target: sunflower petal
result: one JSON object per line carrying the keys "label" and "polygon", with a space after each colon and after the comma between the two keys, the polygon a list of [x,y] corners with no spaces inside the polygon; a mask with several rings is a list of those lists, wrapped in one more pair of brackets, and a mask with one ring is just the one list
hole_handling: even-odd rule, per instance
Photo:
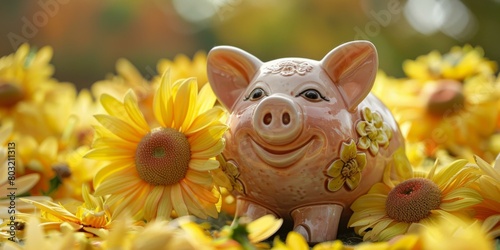
{"label": "sunflower petal", "polygon": [[[348,223],[349,227],[356,227],[368,225],[376,222],[386,216],[385,213],[381,212],[383,213],[372,214],[374,215],[368,215],[364,217],[359,218],[351,216],[351,218]],[[380,212],[379,210],[376,211]]]}
{"label": "sunflower petal", "polygon": [[126,81],[135,85],[138,85],[145,80],[143,78],[139,71],[131,62],[124,58],[119,58],[116,63],[116,69],[118,74],[124,77]]}
{"label": "sunflower petal", "polygon": [[[138,197],[141,197],[146,194],[150,191],[148,186],[142,186],[139,188],[135,188],[129,193],[122,193],[118,195],[113,195],[118,198],[116,202],[112,202],[117,205],[113,211],[112,216],[112,220],[115,220],[125,214],[130,214],[133,218],[140,221],[143,217],[144,212],[143,207],[144,207],[145,199],[138,199]],[[109,197],[108,199],[106,202],[109,202]]]}
{"label": "sunflower petal", "polygon": [[139,129],[142,134],[146,134],[150,129],[145,119],[143,114],[140,110],[137,102],[137,98],[132,90],[129,90],[125,96],[124,101],[124,106],[127,113],[134,125],[136,125],[136,128]]}
{"label": "sunflower petal", "polygon": [[406,233],[408,229],[410,224],[402,222],[399,222],[394,225],[392,225],[384,230],[381,231],[378,235],[378,241],[387,241],[397,236],[402,235]]}
{"label": "sunflower petal", "polygon": [[216,144],[215,144],[210,148],[206,150],[197,152],[192,152],[191,157],[195,159],[206,159],[214,157],[220,154],[224,148],[225,144],[225,141],[221,139],[222,140],[218,140]]}
{"label": "sunflower petal", "polygon": [[443,198],[443,202],[441,203],[440,208],[446,211],[458,211],[480,203],[483,199],[481,195],[476,191],[470,188],[459,188],[454,190],[450,192]]}
{"label": "sunflower petal", "polygon": [[202,219],[207,219],[207,215],[204,210],[204,209],[201,204],[198,200],[196,195],[190,188],[188,184],[187,186],[184,182],[180,182],[180,185],[183,191],[183,198],[190,213]]}
{"label": "sunflower petal", "polygon": [[[129,160],[125,160],[123,161],[114,161],[103,167],[94,175],[94,181],[93,179],[94,186],[96,186],[100,184],[106,177],[119,171],[123,171],[125,168],[129,168],[133,166],[132,165]],[[128,171],[130,170],[125,170]]]}
{"label": "sunflower petal", "polygon": [[275,233],[281,226],[283,222],[283,219],[278,219],[273,215],[269,214],[259,218],[252,222],[247,225],[248,237],[251,242],[255,243],[260,242],[266,239]]}
{"label": "sunflower petal", "polygon": [[43,140],[39,147],[39,154],[49,159],[54,159],[57,157],[58,147],[58,143],[56,138],[51,136],[52,137],[47,137],[47,138]]}
{"label": "sunflower petal", "polygon": [[[110,194],[118,194],[122,193],[127,190],[131,189],[133,187],[138,185],[142,181],[136,176],[128,176],[124,174],[116,174],[116,175],[108,177],[97,186],[95,190],[95,196],[102,196]],[[125,172],[126,168],[121,172]]]}
{"label": "sunflower petal", "polygon": [[21,200],[27,203],[29,203],[33,205],[42,211],[50,214],[63,221],[68,221],[72,222],[79,223],[79,219],[73,214],[67,210],[64,206],[48,201],[44,201],[48,204],[45,204],[32,200],[21,198]]}
{"label": "sunflower petal", "polygon": [[383,230],[387,229],[390,225],[394,223],[394,220],[393,220],[389,218],[386,218],[379,221],[379,222],[374,225],[372,231],[375,235],[379,235]]}
{"label": "sunflower petal", "polygon": [[92,148],[119,148],[128,149],[132,151],[130,152],[135,152],[137,145],[129,142],[118,137],[109,137],[108,136],[104,137],[96,138],[92,144]]}
{"label": "sunflower petal", "polygon": [[215,94],[211,88],[210,84],[205,84],[201,89],[199,92],[198,97],[199,95],[197,102],[198,102],[197,113],[200,114],[205,112],[213,107],[217,99],[215,95]]}
{"label": "sunflower petal", "polygon": [[[500,214],[496,214],[496,215],[489,216],[489,217],[485,219],[482,225],[483,229],[485,229],[486,232],[492,232],[494,228],[498,225],[498,230],[500,230]],[[498,237],[497,235],[496,237]]]}
{"label": "sunflower petal", "polygon": [[182,190],[179,184],[173,184],[171,188],[171,193],[173,208],[179,216],[184,216],[189,214],[188,212],[188,208],[187,208],[183,198],[184,194],[183,196]]}
{"label": "sunflower petal", "polygon": [[0,128],[0,145],[5,145],[9,137],[12,133],[13,129],[13,122],[9,121],[8,122],[4,122]]}
{"label": "sunflower petal", "polygon": [[172,123],[173,119],[173,103],[171,95],[171,89],[170,70],[166,70],[161,77],[160,84],[157,91],[154,96],[153,103],[153,112],[156,119],[162,127],[170,127]]}
{"label": "sunflower petal", "polygon": [[448,166],[441,170],[440,172],[436,173],[432,179],[440,188],[440,189],[444,189],[448,184],[454,180],[454,176],[467,164],[467,160],[463,159],[461,159],[455,161]]}
{"label": "sunflower petal", "polygon": [[122,120],[117,118],[113,116],[105,115],[95,115],[96,120],[100,123],[108,130],[119,137],[126,140],[130,142],[137,143],[142,139],[142,134],[127,123]]}
{"label": "sunflower petal", "polygon": [[385,210],[385,204],[387,199],[387,195],[385,195],[378,193],[370,193],[362,196],[357,199],[356,200],[356,201],[352,203],[351,208],[352,210],[357,212],[358,211],[362,212],[365,210],[372,208],[381,209]]}
{"label": "sunflower petal", "polygon": [[171,216],[172,210],[171,191],[171,187],[169,186],[165,186],[164,189],[162,196],[158,205],[157,216],[157,218],[162,218],[169,219]]}
{"label": "sunflower petal", "polygon": [[207,159],[209,160],[191,159],[189,163],[189,167],[194,170],[202,172],[205,171],[215,170],[215,169],[219,168],[219,163],[217,160]]}
{"label": "sunflower petal", "polygon": [[[481,158],[477,156],[474,156],[474,158],[477,164],[480,168],[481,170],[485,172],[485,174],[498,180],[500,180],[500,164],[497,168],[497,166],[495,163],[496,168],[493,167],[488,163]],[[497,161],[500,161],[500,158],[497,158]]]}
{"label": "sunflower petal", "polygon": [[368,194],[380,194],[387,195],[392,189],[391,187],[383,183],[377,183],[372,186],[373,187],[369,190]]}
{"label": "sunflower petal", "polygon": [[157,211],[160,200],[163,195],[164,190],[164,186],[154,186],[149,194],[147,194],[147,198],[145,199],[144,216],[145,220],[150,221],[157,217]]}
{"label": "sunflower petal", "polygon": [[302,235],[294,231],[292,231],[288,233],[286,240],[286,245],[291,247],[292,250],[307,250],[310,248],[309,247],[306,241]]}
{"label": "sunflower petal", "polygon": [[[36,173],[31,173],[17,178],[15,184],[14,188],[17,188],[16,192],[19,194],[27,193],[31,188],[37,184],[40,179],[40,174]],[[8,197],[8,196],[10,192],[8,188],[7,188],[0,190],[0,197]],[[6,178],[5,181],[7,181]]]}
{"label": "sunflower petal", "polygon": [[208,186],[212,184],[213,180],[211,176],[208,172],[203,172],[190,169],[189,169],[186,174],[185,178],[190,181],[197,184],[205,186]]}
{"label": "sunflower petal", "polygon": [[86,153],[85,157],[92,159],[105,161],[110,160],[110,161],[115,160],[119,160],[128,159],[133,160],[135,156],[134,152],[126,149],[120,148],[95,148],[90,150],[90,151]]}
{"label": "sunflower petal", "polygon": [[205,187],[187,180],[183,180],[183,182],[191,188],[197,196],[200,201],[204,201],[211,204],[216,204],[214,203],[218,202],[218,197],[214,195],[214,193],[210,191],[212,187]]}
{"label": "sunflower petal", "polygon": [[217,106],[197,116],[194,120],[191,125],[185,132],[186,135],[189,136],[211,125],[215,122],[218,122],[225,114],[225,112],[221,107]]}
{"label": "sunflower petal", "polygon": [[224,125],[213,125],[188,138],[188,140],[191,146],[191,152],[197,152],[204,151],[208,150],[214,146],[217,142],[221,140],[222,136],[228,127]]}
{"label": "sunflower petal", "polygon": [[180,128],[181,133],[182,132],[186,131],[190,124],[191,124],[194,117],[194,112],[196,107],[197,85],[195,78],[190,78],[184,80],[181,82],[174,99],[174,108],[175,106],[174,115],[174,123],[176,128]]}
{"label": "sunflower petal", "polygon": [[105,94],[102,94],[100,98],[100,102],[105,111],[110,115],[118,118],[122,120],[128,121],[128,115],[124,107],[123,103],[122,103],[114,97],[108,94],[104,93]]}

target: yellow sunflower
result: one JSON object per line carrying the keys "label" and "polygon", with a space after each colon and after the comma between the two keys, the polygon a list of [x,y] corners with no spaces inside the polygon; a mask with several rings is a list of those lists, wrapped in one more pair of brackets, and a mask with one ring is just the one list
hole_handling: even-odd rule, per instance
{"label": "yellow sunflower", "polygon": [[109,115],[95,115],[101,126],[96,127],[96,137],[93,147],[86,157],[111,162],[97,173],[94,178],[95,194],[99,196],[110,195],[106,202],[117,215],[126,210],[137,219],[143,218],[149,221],[156,218],[169,218],[173,209],[180,216],[192,214],[205,219],[207,216],[218,217],[218,212],[215,205],[219,199],[212,191],[215,185],[210,171],[219,169],[219,162],[213,158],[221,152],[224,146],[223,134],[228,127],[220,120],[225,114],[221,107],[212,107],[217,99],[208,85],[204,86],[198,94],[197,81],[192,78],[180,80],[172,84],[165,74],[155,95],[153,110],[156,121],[152,129],[146,121],[138,106],[135,94],[130,90],[121,102],[105,93],[101,98],[101,103]]}
{"label": "yellow sunflower", "polygon": [[14,54],[0,58],[0,111],[5,112],[5,108],[11,108],[22,101],[33,101],[40,96],[40,92],[46,88],[45,83],[49,82],[54,70],[53,66],[49,64],[52,54],[52,49],[49,47],[44,47],[37,52],[30,50],[29,44],[22,44]]}
{"label": "yellow sunflower", "polygon": [[[44,47],[39,50],[31,49],[28,44],[24,44],[13,54],[0,59],[0,122],[4,122],[10,120],[14,122],[16,132],[22,133],[33,137],[39,142],[50,136],[59,136],[64,129],[67,118],[68,118],[76,96],[76,87],[69,83],[61,83],[51,77],[55,68],[49,63],[52,56],[52,49],[49,47]],[[38,127],[33,125],[38,123]]]}
{"label": "yellow sunflower", "polygon": [[[391,110],[401,128],[407,144],[419,144],[424,147],[420,149],[426,156],[436,159],[436,152],[441,149],[445,149],[462,158],[473,159],[463,154],[469,151],[482,157],[493,154],[488,153],[489,145],[489,139],[495,130],[497,121],[497,101],[500,95],[494,89],[492,76],[484,75],[477,75],[466,79],[463,83],[447,79],[437,80],[420,83],[414,79],[390,79],[383,74],[379,74],[376,84],[378,84],[375,94],[381,96],[390,88],[395,98],[382,98]],[[420,165],[420,162],[412,162],[416,165]]]}
{"label": "yellow sunflower", "polygon": [[[396,79],[388,77],[384,73],[379,73],[375,82],[374,91],[391,110],[402,129],[407,142],[410,148],[419,147],[421,152],[411,152],[413,159],[429,157],[433,163],[436,158],[436,153],[440,150],[447,150],[450,154],[473,161],[472,155],[476,154],[488,160],[492,159],[497,152],[489,152],[496,147],[492,147],[490,137],[495,132],[499,119],[499,101],[500,93],[495,83],[497,66],[495,62],[486,59],[481,48],[475,48],[468,45],[462,47],[453,47],[449,52],[442,54],[436,51],[419,57],[415,60],[408,60],[402,65],[407,78]],[[412,162],[420,166],[422,162]],[[416,143],[420,145],[410,146]]]}
{"label": "yellow sunflower", "polygon": [[500,167],[500,158],[498,158],[494,166],[491,165],[482,159],[476,156],[475,160],[480,169],[483,171],[483,175],[477,180],[477,185],[474,187],[484,198],[483,202],[474,206],[476,212],[476,218],[483,221],[483,225],[492,237],[500,237]]}
{"label": "yellow sunflower", "polygon": [[[13,176],[16,172],[15,168],[17,163],[12,157],[12,152],[16,153],[18,145],[14,142],[10,140],[13,128],[13,123],[8,122],[0,126],[0,208],[5,210],[3,211],[8,211],[12,204],[12,200],[15,203],[16,196],[12,196],[11,192],[15,192],[18,195],[27,193],[40,181],[40,175],[37,173],[33,173],[21,176],[17,175]],[[15,210],[24,212],[29,211],[31,206],[26,206],[25,204],[20,203],[14,204]],[[10,217],[10,214],[5,213],[0,214],[0,218],[5,219]]]}
{"label": "yellow sunflower", "polygon": [[64,128],[61,134],[61,145],[63,149],[68,149],[72,150],[81,146],[90,146],[92,142],[94,132],[92,126],[96,125],[97,123],[93,116],[104,111],[102,109],[94,100],[91,93],[88,89],[82,89],[76,97],[71,106],[71,110],[67,117]]}
{"label": "yellow sunflower", "polygon": [[407,76],[414,79],[424,80],[447,79],[451,79],[461,81],[471,76],[478,74],[492,74],[496,71],[497,67],[496,63],[484,58],[484,51],[479,47],[474,48],[468,44],[463,47],[455,46],[449,52],[442,55],[437,51],[433,51],[426,55],[419,56],[416,60],[408,60],[403,63],[403,69]]}
{"label": "yellow sunflower", "polygon": [[192,61],[186,55],[182,54],[178,54],[172,61],[167,59],[160,59],[157,64],[157,70],[159,74],[163,74],[168,68],[171,73],[171,79],[175,81],[176,80],[191,77],[196,77],[200,88],[205,84],[208,83],[208,79],[206,71],[207,64],[206,53],[202,51],[198,51],[193,57]]}
{"label": "yellow sunflower", "polygon": [[59,183],[56,190],[50,196],[54,198],[71,198],[79,200],[82,200],[82,185],[92,185],[93,178],[99,169],[105,165],[105,162],[86,158],[84,156],[90,149],[90,147],[85,145],[60,155],[58,162],[52,165],[52,170],[56,173]]}
{"label": "yellow sunflower", "polygon": [[[310,249],[308,244],[303,236],[296,232],[292,231],[287,234],[287,236],[285,242],[282,242],[277,236],[275,239],[273,243],[273,248],[270,249],[273,250],[306,250]],[[339,248],[337,249],[341,249],[343,248]]]}
{"label": "yellow sunflower", "polygon": [[78,249],[85,249],[85,246],[80,245],[76,239],[76,235],[71,232],[67,232],[63,234],[59,233],[45,233],[42,228],[39,220],[34,217],[30,217],[26,224],[26,230],[25,228],[23,243],[21,244],[9,240],[2,243],[2,249],[23,250],[28,250],[51,249],[57,250]]}
{"label": "yellow sunflower", "polygon": [[40,225],[47,230],[51,229],[64,231],[66,229],[73,231],[78,231],[80,230],[86,233],[88,237],[92,237],[94,235],[102,235],[106,234],[105,229],[109,228],[111,221],[111,213],[108,208],[104,205],[104,201],[102,197],[96,197],[89,193],[88,187],[84,186],[82,188],[82,197],[84,202],[77,205],[70,203],[66,205],[63,205],[49,201],[40,202],[27,198],[21,198],[21,200],[33,205],[39,209],[41,218],[45,221]]}
{"label": "yellow sunflower", "polygon": [[[274,240],[272,250],[307,250],[311,249],[303,236],[297,232],[291,231],[287,235],[285,242],[282,242],[277,236]],[[336,241],[326,242],[320,243],[311,248],[314,250],[351,250],[356,248],[350,247],[346,246],[339,240],[334,240]]]}
{"label": "yellow sunflower", "polygon": [[411,226],[415,224],[431,225],[441,218],[447,219],[462,216],[471,217],[472,206],[480,203],[483,199],[480,194],[469,186],[479,177],[477,166],[468,165],[466,160],[458,160],[447,166],[436,173],[436,168],[431,169],[428,174],[413,173],[412,168],[409,164],[395,164],[396,180],[390,180],[391,166],[387,167],[384,173],[384,181],[373,186],[367,194],[360,197],[350,206],[354,213],[348,223],[349,227],[354,227],[356,233],[363,236],[363,240],[378,241],[386,241],[396,236],[406,233]]}
{"label": "yellow sunflower", "polygon": [[457,219],[457,218],[438,219],[435,223],[425,226],[421,225],[414,230],[419,232],[418,233],[420,240],[419,249],[427,250],[438,249],[449,249],[466,250],[470,249],[487,250],[491,250],[495,249],[494,245],[493,238],[489,237],[477,221]]}
{"label": "yellow sunflower", "polygon": [[107,79],[96,82],[91,86],[92,95],[98,99],[104,94],[108,94],[117,99],[122,98],[125,93],[131,89],[132,89],[137,98],[139,108],[148,123],[155,120],[154,116],[150,107],[153,105],[154,93],[157,85],[149,81],[142,76],[140,72],[131,62],[123,58],[119,58],[116,63],[116,69],[117,75],[109,75]]}

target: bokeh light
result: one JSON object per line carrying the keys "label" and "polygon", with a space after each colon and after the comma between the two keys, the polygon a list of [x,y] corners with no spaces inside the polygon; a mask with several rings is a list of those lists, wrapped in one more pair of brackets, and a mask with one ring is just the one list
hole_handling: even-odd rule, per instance
{"label": "bokeh light", "polygon": [[178,53],[192,55],[199,50],[207,51],[214,46],[224,44],[239,46],[265,60],[288,56],[299,56],[319,59],[331,49],[340,43],[355,39],[368,39],[378,47],[381,59],[380,67],[393,75],[402,75],[401,62],[434,49],[444,52],[453,45],[469,44],[482,46],[487,52],[486,56],[492,59],[500,59],[500,51],[497,46],[500,35],[497,31],[500,20],[500,1],[483,1],[479,3],[473,1],[401,0],[376,1],[372,0],[346,1],[258,0],[254,1],[232,0],[149,0],[143,1],[89,0],[84,2],[73,0],[40,0],[36,1],[3,1],[0,5],[0,54],[10,54],[24,41],[38,47],[49,45],[55,49],[54,64],[57,69],[55,76],[61,80],[75,83],[80,87],[85,87],[113,72],[114,62],[121,57],[125,57],[135,64],[144,75],[153,75],[151,71],[159,58],[172,58]]}

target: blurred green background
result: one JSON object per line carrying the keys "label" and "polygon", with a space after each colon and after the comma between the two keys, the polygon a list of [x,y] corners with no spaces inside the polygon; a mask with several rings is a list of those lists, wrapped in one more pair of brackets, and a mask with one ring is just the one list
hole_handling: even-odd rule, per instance
{"label": "blurred green background", "polygon": [[406,59],[411,59],[434,50],[445,52],[455,45],[469,44],[483,47],[487,58],[500,62],[500,0],[465,1],[455,0],[307,0],[120,0],[35,0],[31,1],[0,1],[0,52],[2,56],[12,53],[23,41],[37,47],[48,45],[54,47],[54,57],[52,61],[56,68],[55,79],[76,83],[80,88],[89,86],[96,81],[104,79],[107,73],[113,73],[116,60],[121,57],[127,58],[148,78],[156,74],[156,64],[159,58],[173,59],[177,53],[183,53],[191,57],[198,50],[207,51],[217,45],[231,45],[240,47],[265,61],[280,57],[296,56],[320,59],[335,46],[354,39],[368,39],[378,47],[381,68],[390,75],[402,77],[401,63]]}

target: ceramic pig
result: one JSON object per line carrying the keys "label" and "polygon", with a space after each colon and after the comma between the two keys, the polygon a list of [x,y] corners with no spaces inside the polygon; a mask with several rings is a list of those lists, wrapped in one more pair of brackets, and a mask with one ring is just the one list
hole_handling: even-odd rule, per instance
{"label": "ceramic pig", "polygon": [[237,192],[236,217],[245,216],[255,219],[266,214],[273,214],[286,220],[293,220],[294,230],[302,234],[311,243],[336,239],[339,223],[346,229],[345,222],[352,212],[349,207],[355,199],[368,192],[372,185],[382,180],[383,171],[397,149],[404,146],[403,139],[396,123],[390,112],[371,92],[378,66],[377,52],[373,44],[367,41],[354,41],[342,45],[332,50],[320,61],[301,58],[284,58],[265,62],[236,47],[222,46],[212,49],[208,55],[208,76],[210,84],[220,103],[230,111],[229,129],[225,135],[226,145],[223,154],[226,163],[223,169],[230,177]]}

